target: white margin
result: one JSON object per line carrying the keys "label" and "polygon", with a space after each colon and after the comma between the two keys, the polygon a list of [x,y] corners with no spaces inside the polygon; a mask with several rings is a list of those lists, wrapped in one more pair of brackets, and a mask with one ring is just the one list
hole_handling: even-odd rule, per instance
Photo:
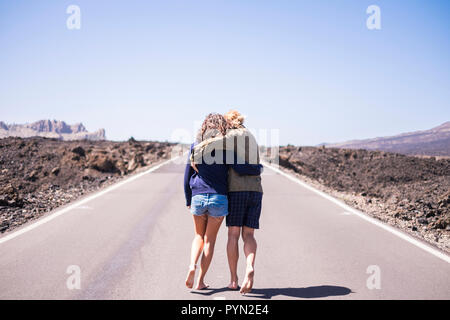
{"label": "white margin", "polygon": [[75,202],[60,210],[56,209],[56,211],[41,219],[16,231],[6,235],[0,239],[0,244],[4,243],[21,235],[38,227],[39,226],[44,224],[88,202],[120,187],[145,175],[154,171],[167,164],[180,158],[180,156],[177,156],[158,164],[152,167],[145,171],[131,176],[110,186],[83,199]]}
{"label": "white margin", "polygon": [[323,197],[348,211],[369,222],[397,236],[402,239],[448,263],[450,263],[450,256],[447,255],[439,250],[432,247],[400,231],[395,228],[388,225],[376,219],[371,217],[364,213],[353,208],[339,200],[315,188],[295,177],[279,169],[274,167],[266,162],[262,162],[265,166],[294,182],[315,193]]}

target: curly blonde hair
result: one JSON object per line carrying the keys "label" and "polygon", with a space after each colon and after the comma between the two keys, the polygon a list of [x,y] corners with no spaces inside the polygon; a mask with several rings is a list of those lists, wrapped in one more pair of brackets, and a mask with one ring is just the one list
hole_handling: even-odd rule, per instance
{"label": "curly blonde hair", "polygon": [[201,127],[197,135],[197,140],[200,142],[209,138],[221,135],[225,135],[228,128],[228,124],[227,121],[223,115],[215,113],[208,114],[203,122]]}
{"label": "curly blonde hair", "polygon": [[239,113],[238,111],[234,110],[229,110],[224,116],[228,124],[228,127],[231,129],[235,129],[245,127],[243,126],[244,120],[244,116]]}

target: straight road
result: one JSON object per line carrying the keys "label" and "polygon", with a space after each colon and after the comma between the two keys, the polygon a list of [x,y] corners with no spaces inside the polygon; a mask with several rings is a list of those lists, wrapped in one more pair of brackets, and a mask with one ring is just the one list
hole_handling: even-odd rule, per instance
{"label": "straight road", "polygon": [[[229,280],[226,256],[226,228],[223,224],[219,233],[212,265],[206,279],[211,290],[191,291],[184,287],[193,232],[192,218],[185,205],[182,183],[184,165],[170,162],[149,173],[143,174],[104,192],[50,214],[19,229],[19,233],[4,234],[0,241],[0,299],[314,299],[450,299],[450,263],[351,212],[267,167],[263,175],[264,196],[260,230],[256,232],[258,244],[254,291],[247,297],[226,289]],[[78,271],[80,275],[80,289],[69,289],[69,285]],[[241,250],[240,280],[243,280],[245,268]]]}

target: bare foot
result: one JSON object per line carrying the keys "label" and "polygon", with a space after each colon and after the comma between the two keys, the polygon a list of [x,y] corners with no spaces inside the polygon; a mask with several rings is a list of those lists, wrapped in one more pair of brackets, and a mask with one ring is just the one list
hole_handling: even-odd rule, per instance
{"label": "bare foot", "polygon": [[195,275],[196,267],[195,265],[190,265],[185,284],[186,284],[186,287],[191,289],[193,288]]}
{"label": "bare foot", "polygon": [[201,282],[199,282],[195,288],[195,290],[203,290],[209,288],[209,285],[205,284],[202,280]]}
{"label": "bare foot", "polygon": [[241,288],[240,293],[243,294],[250,293],[252,289],[253,285],[254,273],[254,269],[252,266],[248,266],[246,272],[245,278]]}
{"label": "bare foot", "polygon": [[238,279],[236,278],[237,279],[233,279],[231,280],[229,285],[228,286],[229,289],[233,290],[237,290],[238,288]]}

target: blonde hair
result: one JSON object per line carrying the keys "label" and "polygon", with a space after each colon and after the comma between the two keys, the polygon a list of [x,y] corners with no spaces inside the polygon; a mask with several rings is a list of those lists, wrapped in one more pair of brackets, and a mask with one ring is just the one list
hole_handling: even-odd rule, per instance
{"label": "blonde hair", "polygon": [[233,129],[242,128],[243,126],[244,120],[244,116],[239,113],[238,111],[234,110],[229,110],[224,116],[230,128]]}

